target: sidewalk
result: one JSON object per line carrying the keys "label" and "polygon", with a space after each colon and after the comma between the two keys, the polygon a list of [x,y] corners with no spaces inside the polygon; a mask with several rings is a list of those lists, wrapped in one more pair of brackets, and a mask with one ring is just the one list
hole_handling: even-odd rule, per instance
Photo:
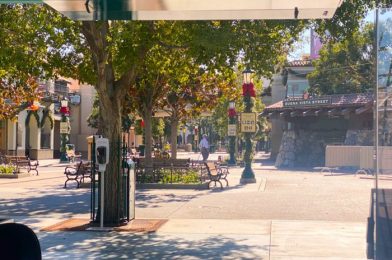
{"label": "sidewalk", "polygon": [[365,259],[365,227],[360,223],[355,223],[316,221],[294,221],[240,220],[196,219],[192,220],[169,220],[157,233],[141,234],[135,234],[123,232],[37,232],[43,253],[43,259]]}
{"label": "sidewalk", "polygon": [[345,174],[332,176],[311,172],[289,171],[278,171],[271,165],[252,164],[257,178],[257,184],[240,185],[239,180],[241,176],[242,168],[231,168],[231,173],[229,178],[230,186],[222,190],[136,190],[136,219],[165,219],[169,220],[155,233],[140,234],[109,232],[44,232],[39,229],[73,217],[89,218],[89,189],[63,189],[64,178],[63,167],[58,166],[58,161],[45,161],[39,176],[24,178],[22,182],[7,182],[0,179],[0,215],[7,215],[33,228],[39,237],[43,253],[43,259],[192,259],[366,259],[366,219],[369,208],[370,190],[373,184],[373,180]]}

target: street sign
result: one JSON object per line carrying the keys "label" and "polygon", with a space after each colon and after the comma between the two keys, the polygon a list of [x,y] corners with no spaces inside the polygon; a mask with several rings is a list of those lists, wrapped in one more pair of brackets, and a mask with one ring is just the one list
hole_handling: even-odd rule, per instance
{"label": "street sign", "polygon": [[241,113],[241,121],[240,119],[241,125],[241,132],[246,133],[255,133],[256,131],[256,120],[257,116],[256,113]]}
{"label": "street sign", "polygon": [[331,105],[332,101],[331,97],[327,97],[323,98],[316,98],[304,99],[290,100],[288,99],[283,101],[283,107],[296,107],[313,106]]}
{"label": "street sign", "polygon": [[228,136],[235,136],[237,135],[236,131],[237,133],[236,128],[237,128],[235,124],[229,124],[228,127]]}
{"label": "street sign", "polygon": [[60,134],[69,134],[69,123],[67,122],[60,122]]}

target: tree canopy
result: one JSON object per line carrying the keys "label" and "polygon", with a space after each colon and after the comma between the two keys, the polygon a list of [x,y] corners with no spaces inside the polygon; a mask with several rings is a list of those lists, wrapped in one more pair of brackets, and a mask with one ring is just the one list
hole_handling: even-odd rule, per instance
{"label": "tree canopy", "polygon": [[[238,61],[249,66],[260,76],[271,77],[276,64],[283,61],[290,47],[304,27],[305,22],[297,20],[273,21],[252,20],[248,21],[151,21],[147,22],[127,21],[90,21],[76,22],[63,17],[51,9],[43,5],[14,5],[0,5],[0,71],[9,78],[20,79],[24,82],[31,78],[35,79],[41,77],[47,78],[60,75],[76,79],[94,85],[99,97],[101,134],[109,138],[110,143],[116,143],[120,138],[122,129],[121,124],[122,117],[132,98],[140,95],[144,90],[146,99],[152,98],[150,90],[157,85],[160,89],[154,94],[160,98],[167,89],[174,90],[179,86],[191,86],[193,79],[187,79],[187,71],[180,71],[190,62],[192,71],[197,67],[207,72],[199,75],[223,75],[226,68],[234,70]],[[105,191],[105,222],[117,225],[122,213],[122,198],[117,191],[121,188],[120,178],[120,165],[115,146],[111,146]],[[350,18],[364,14],[362,9],[350,9],[354,13],[343,12],[342,17],[336,18],[335,25],[350,25]],[[345,1],[342,8],[348,2],[368,2],[367,1]],[[151,106],[143,112],[151,111]],[[136,102],[129,107],[135,108]],[[171,82],[172,78],[180,82]],[[328,22],[320,24],[327,26]],[[24,85],[28,90],[30,85]]]}
{"label": "tree canopy", "polygon": [[373,25],[368,24],[362,31],[358,31],[352,34],[352,36],[340,42],[336,43],[332,41],[325,44],[320,52],[320,58],[314,62],[315,70],[307,76],[311,86],[310,92],[317,94],[336,94],[359,93],[365,92],[372,89],[375,81],[374,65],[375,57],[373,45],[374,34]]}

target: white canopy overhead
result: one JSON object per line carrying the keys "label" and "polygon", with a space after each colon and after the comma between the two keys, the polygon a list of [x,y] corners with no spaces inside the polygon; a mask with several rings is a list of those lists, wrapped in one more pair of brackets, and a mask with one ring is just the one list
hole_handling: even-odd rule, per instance
{"label": "white canopy overhead", "polygon": [[45,0],[43,1],[65,15],[71,18],[81,20],[113,20],[117,19],[138,20],[223,20],[254,19],[327,19],[332,17],[343,0],[86,0]]}

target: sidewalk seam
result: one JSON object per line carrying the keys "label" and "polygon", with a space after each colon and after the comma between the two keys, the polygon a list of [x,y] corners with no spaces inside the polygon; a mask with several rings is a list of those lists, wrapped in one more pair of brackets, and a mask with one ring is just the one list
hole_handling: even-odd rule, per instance
{"label": "sidewalk seam", "polygon": [[[178,211],[183,207],[186,206],[184,205],[190,202],[190,200],[189,200],[185,202],[181,205],[175,209],[174,208],[174,212],[173,210],[172,212],[168,214],[166,218],[169,219],[169,217]],[[135,208],[136,210],[136,207]]]}
{"label": "sidewalk seam", "polygon": [[265,190],[267,179],[266,177],[264,178],[265,177],[261,177],[261,179],[258,189],[259,192],[264,192]]}
{"label": "sidewalk seam", "polygon": [[272,219],[270,222],[270,237],[269,246],[268,251],[269,249],[269,255],[268,253],[269,258],[268,259],[270,260],[271,259],[271,255],[272,241]]}

